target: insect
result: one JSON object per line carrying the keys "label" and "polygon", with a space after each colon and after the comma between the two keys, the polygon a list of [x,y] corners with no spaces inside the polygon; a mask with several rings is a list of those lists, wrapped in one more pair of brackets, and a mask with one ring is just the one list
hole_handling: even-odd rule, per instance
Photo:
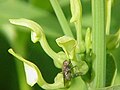
{"label": "insect", "polygon": [[63,63],[62,71],[64,80],[64,84],[66,87],[69,86],[71,79],[76,77],[80,76],[80,72],[75,72],[74,68],[75,69],[79,68],[77,66],[73,66],[70,60],[68,61],[69,60],[65,60]]}
{"label": "insect", "polygon": [[63,62],[62,73],[63,71],[64,84],[65,86],[69,85],[69,82],[72,78],[72,64],[70,60],[68,60],[70,61],[66,60]]}
{"label": "insect", "polygon": [[71,81],[71,62],[66,60],[63,62],[63,65],[62,70],[64,79],[69,81],[70,79]]}

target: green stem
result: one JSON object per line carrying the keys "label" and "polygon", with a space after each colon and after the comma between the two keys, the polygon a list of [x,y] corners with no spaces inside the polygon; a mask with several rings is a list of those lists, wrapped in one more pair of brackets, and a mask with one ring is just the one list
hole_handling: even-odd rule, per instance
{"label": "green stem", "polygon": [[54,60],[56,60],[61,66],[62,64],[62,62],[59,56],[56,52],[52,50],[47,41],[45,36],[43,35],[42,39],[39,40],[41,41],[39,41],[43,49],[47,54],[48,55]]}
{"label": "green stem", "polygon": [[44,35],[40,41],[39,41],[42,47],[47,54],[53,59],[57,59],[58,56],[57,53],[52,50],[48,44],[46,39]]}
{"label": "green stem", "polygon": [[80,42],[83,41],[82,34],[82,5],[80,0],[78,0],[77,4],[78,3],[79,3],[79,7],[80,13],[79,11],[80,14],[78,19],[75,23],[75,25],[77,33],[77,40],[79,47],[81,47]]}
{"label": "green stem", "polygon": [[106,70],[106,52],[105,37],[105,0],[92,0],[92,8],[93,24],[93,32],[92,30],[93,35],[91,36],[93,36],[92,41],[93,39],[93,52],[96,56],[95,60],[93,62],[93,72],[95,75],[95,76],[92,83],[92,87],[94,88],[98,88],[103,87],[105,86]]}
{"label": "green stem", "polygon": [[67,21],[64,15],[62,10],[61,9],[60,4],[59,6],[58,0],[50,0],[52,6],[54,10],[59,21],[65,35],[67,35],[73,37],[73,35]]}
{"label": "green stem", "polygon": [[80,53],[82,50],[81,51],[82,47],[80,46],[83,46],[83,42],[82,33],[82,29],[81,31],[82,27],[82,8],[81,1],[79,0],[70,0],[71,11],[72,17],[70,21],[72,23],[74,23],[76,29],[77,39],[77,53]]}
{"label": "green stem", "polygon": [[77,28],[76,26],[77,30],[77,40],[79,43],[83,40],[82,36],[81,25],[81,20],[79,20],[75,23],[77,23]]}
{"label": "green stem", "polygon": [[[82,37],[81,24],[81,20],[79,20],[75,22],[75,24],[77,35],[77,39],[78,47],[81,47],[82,44],[79,44],[83,41]],[[80,51],[79,50],[79,52],[80,52]]]}
{"label": "green stem", "polygon": [[112,0],[106,0],[106,34],[109,35],[110,31],[110,27],[111,15],[111,8]]}

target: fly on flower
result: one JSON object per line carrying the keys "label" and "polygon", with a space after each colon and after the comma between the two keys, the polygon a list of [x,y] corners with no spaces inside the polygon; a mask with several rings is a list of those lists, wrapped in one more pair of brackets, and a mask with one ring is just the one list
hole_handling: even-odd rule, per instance
{"label": "fly on flower", "polygon": [[69,86],[70,82],[74,75],[73,66],[70,60],[68,61],[69,60],[65,60],[63,63],[62,71],[64,80],[64,86],[67,87]]}
{"label": "fly on flower", "polygon": [[71,81],[71,64],[72,66],[71,61],[64,60],[66,61],[63,62],[63,66],[62,70],[64,78],[64,79],[69,81],[70,79]]}
{"label": "fly on flower", "polygon": [[63,63],[62,71],[64,80],[64,86],[67,87],[71,84],[70,83],[71,79],[72,79],[81,75],[83,75],[79,72],[77,72],[75,71],[79,68],[75,65],[74,67],[70,60],[68,61],[69,60],[65,60]]}

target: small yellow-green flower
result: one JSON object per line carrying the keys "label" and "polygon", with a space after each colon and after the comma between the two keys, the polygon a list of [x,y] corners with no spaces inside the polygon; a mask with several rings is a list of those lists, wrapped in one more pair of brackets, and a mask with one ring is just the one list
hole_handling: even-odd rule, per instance
{"label": "small yellow-green flower", "polygon": [[[30,20],[22,18],[23,19],[10,19],[10,21],[12,24],[19,25],[27,27],[31,29],[31,41],[32,39],[33,43],[40,42],[41,45],[45,52],[53,59],[54,63],[57,68],[61,68],[61,70],[63,66],[63,62],[66,60],[70,60],[74,67],[71,67],[71,69],[74,68],[73,71],[73,73],[70,73],[71,75],[74,74],[78,76],[83,75],[88,71],[88,67],[85,61],[77,61],[75,52],[77,44],[77,42],[74,38],[67,36],[63,36],[59,38],[56,39],[57,44],[64,50],[57,53],[52,50],[47,42],[44,32],[41,26],[34,22]],[[54,80],[54,83],[52,84],[47,83],[43,78],[41,73],[37,66],[31,62],[23,58],[17,54],[11,49],[9,49],[8,52],[17,58],[24,63],[25,72],[26,76],[27,82],[30,86],[32,86],[37,83],[39,86],[45,89],[58,89],[67,87],[65,85],[64,79],[65,79],[63,72],[58,73]]]}

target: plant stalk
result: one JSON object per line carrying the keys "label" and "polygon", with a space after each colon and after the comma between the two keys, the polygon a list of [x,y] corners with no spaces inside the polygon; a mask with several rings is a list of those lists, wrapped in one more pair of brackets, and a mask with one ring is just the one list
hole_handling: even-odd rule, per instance
{"label": "plant stalk", "polygon": [[109,35],[110,31],[110,27],[111,17],[111,12],[112,0],[106,0],[106,35]]}
{"label": "plant stalk", "polygon": [[93,40],[92,42],[93,52],[96,56],[95,60],[93,60],[93,66],[92,66],[93,68],[94,78],[91,84],[93,88],[97,88],[104,87],[105,85],[106,79],[105,81],[106,77],[106,48],[105,33],[106,33],[105,30],[105,0],[92,0],[92,10],[93,24],[92,31],[93,29],[92,34],[93,34],[92,37],[93,35],[92,40]]}
{"label": "plant stalk", "polygon": [[61,8],[58,2],[58,0],[50,0],[50,2],[55,12],[61,26],[65,35],[67,35],[73,37],[73,35],[67,21]]}

